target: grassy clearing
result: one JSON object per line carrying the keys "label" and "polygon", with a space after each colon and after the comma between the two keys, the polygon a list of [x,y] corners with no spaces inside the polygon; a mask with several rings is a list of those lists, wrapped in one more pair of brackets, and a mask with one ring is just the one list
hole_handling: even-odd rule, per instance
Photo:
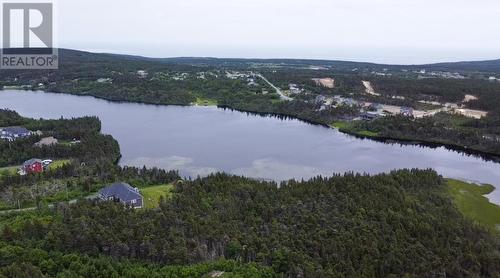
{"label": "grassy clearing", "polygon": [[448,179],[447,182],[448,190],[453,198],[458,209],[468,218],[484,226],[493,230],[500,231],[500,206],[489,202],[489,201],[484,195],[491,193],[495,188],[491,185],[481,185],[471,184],[456,180]]}
{"label": "grassy clearing", "polygon": [[337,121],[329,125],[333,128],[335,128],[341,130],[348,129],[349,127],[349,123],[344,121]]}
{"label": "grassy clearing", "polygon": [[70,146],[72,145],[71,142],[73,141],[67,140],[60,140],[59,139],[58,144],[66,146]]}
{"label": "grassy clearing", "polygon": [[3,176],[7,176],[16,175],[18,170],[21,167],[19,166],[11,166],[7,167],[4,167],[0,168],[0,177]]}
{"label": "grassy clearing", "polygon": [[359,131],[355,133],[362,136],[371,137],[377,137],[379,134],[376,132],[374,132],[366,130],[361,130],[363,131]]}
{"label": "grassy clearing", "polygon": [[144,201],[144,206],[146,209],[150,209],[159,207],[160,198],[161,196],[166,197],[168,198],[171,194],[172,188],[173,190],[173,185],[171,184],[165,184],[167,185],[162,185],[147,187],[140,189],[141,194],[143,195]]}
{"label": "grassy clearing", "polygon": [[84,192],[80,190],[70,190],[66,191],[61,191],[49,196],[42,198],[42,203],[47,205],[48,204],[52,204],[58,202],[67,202],[67,201],[79,199],[88,196],[88,192]]}
{"label": "grassy clearing", "polygon": [[48,166],[48,170],[54,170],[63,166],[70,163],[70,159],[63,159],[59,160],[55,160]]}
{"label": "grassy clearing", "polygon": [[356,126],[354,122],[342,121],[337,121],[331,124],[330,123],[330,127],[335,128],[342,132],[363,136],[370,137],[376,137],[380,135],[376,132],[374,132],[366,130],[362,130],[357,127]]}
{"label": "grassy clearing", "polygon": [[217,106],[217,104],[218,104],[216,100],[200,98],[198,96],[196,100],[193,104],[203,106]]}

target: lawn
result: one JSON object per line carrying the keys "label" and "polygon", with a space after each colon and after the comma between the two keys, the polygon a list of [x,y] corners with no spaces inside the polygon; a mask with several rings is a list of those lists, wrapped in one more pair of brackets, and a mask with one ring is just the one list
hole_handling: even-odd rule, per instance
{"label": "lawn", "polygon": [[376,137],[379,135],[378,133],[366,130],[361,130],[357,127],[356,126],[354,122],[342,121],[337,121],[331,124],[330,123],[330,127],[338,129],[339,131],[362,136],[371,137]]}
{"label": "lawn", "polygon": [[165,184],[167,185],[162,185],[147,187],[140,189],[141,194],[143,195],[144,201],[144,208],[149,209],[155,208],[159,207],[160,198],[161,196],[165,197],[169,197],[173,188],[173,184]]}
{"label": "lawn", "polygon": [[345,121],[337,121],[333,123],[330,126],[333,128],[340,129],[338,130],[343,129],[348,129],[349,127],[349,123]]}
{"label": "lawn", "polygon": [[63,159],[59,160],[55,160],[48,166],[48,170],[54,170],[63,166],[66,164],[70,163],[70,160],[68,159]]}
{"label": "lawn", "polygon": [[11,166],[9,167],[4,167],[0,168],[0,177],[5,175],[7,176],[16,175],[18,170],[20,166]]}
{"label": "lawn", "polygon": [[218,104],[216,100],[200,98],[201,97],[197,97],[196,101],[192,104],[203,106],[217,106],[217,104]]}
{"label": "lawn", "polygon": [[448,190],[453,198],[458,209],[468,218],[476,222],[493,230],[500,231],[500,206],[489,202],[489,201],[484,195],[491,193],[495,188],[490,185],[481,185],[471,184],[456,180],[448,179],[447,182]]}

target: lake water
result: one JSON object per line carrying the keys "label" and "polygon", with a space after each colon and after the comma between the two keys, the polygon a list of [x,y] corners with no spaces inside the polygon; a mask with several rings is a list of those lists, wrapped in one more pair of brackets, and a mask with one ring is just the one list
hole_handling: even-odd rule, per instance
{"label": "lake water", "polygon": [[[448,150],[443,147],[433,148],[411,145],[389,144],[355,138],[331,129],[302,122],[298,120],[284,120],[209,107],[160,106],[130,103],[116,103],[94,98],[52,93],[0,90],[0,108],[7,108],[18,111],[21,115],[36,118],[53,118],[95,115],[101,119],[103,133],[110,134],[120,143],[122,158],[119,164],[137,166],[155,166],[167,169],[178,169],[183,176],[205,175],[217,171],[263,179],[282,180],[294,178],[310,178],[317,175],[328,175],[350,171],[374,174],[401,168],[432,168],[447,177],[492,184],[500,187],[500,164]],[[495,203],[500,203],[500,191],[496,190],[488,196]]]}

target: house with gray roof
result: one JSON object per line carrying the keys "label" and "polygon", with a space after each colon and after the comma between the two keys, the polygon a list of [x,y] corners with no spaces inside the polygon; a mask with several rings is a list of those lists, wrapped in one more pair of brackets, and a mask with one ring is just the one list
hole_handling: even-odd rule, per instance
{"label": "house with gray roof", "polygon": [[5,139],[9,141],[13,141],[19,138],[21,138],[26,137],[31,135],[31,131],[23,127],[17,126],[12,126],[10,127],[6,127],[0,128],[0,137],[1,139]]}
{"label": "house with gray roof", "polygon": [[101,200],[107,201],[111,201],[120,202],[125,205],[128,205],[134,208],[143,208],[143,196],[139,192],[139,190],[126,183],[120,183],[116,183],[108,186],[104,188],[99,191],[98,195]]}

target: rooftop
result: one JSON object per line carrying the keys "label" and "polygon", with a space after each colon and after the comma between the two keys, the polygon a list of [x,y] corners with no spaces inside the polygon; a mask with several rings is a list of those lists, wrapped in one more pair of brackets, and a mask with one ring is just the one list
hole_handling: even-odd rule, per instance
{"label": "rooftop", "polygon": [[28,160],[23,163],[23,166],[27,166],[31,165],[35,163],[42,163],[42,160],[40,159],[35,158]]}
{"label": "rooftop", "polygon": [[17,126],[13,126],[9,127],[6,127],[0,128],[1,131],[11,134],[22,134],[29,133],[29,130],[23,127]]}
{"label": "rooftop", "polygon": [[119,199],[124,202],[137,199],[142,198],[142,195],[134,188],[130,185],[126,183],[116,183],[99,190],[99,194],[104,198],[114,197]]}

